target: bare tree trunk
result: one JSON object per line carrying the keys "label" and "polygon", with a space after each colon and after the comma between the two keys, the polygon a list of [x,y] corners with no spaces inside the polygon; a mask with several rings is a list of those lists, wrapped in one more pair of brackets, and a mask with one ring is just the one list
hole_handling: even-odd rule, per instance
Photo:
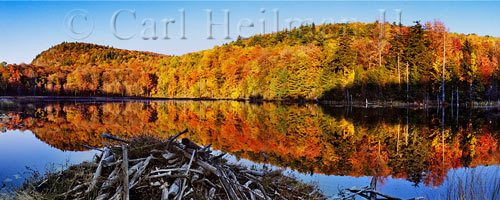
{"label": "bare tree trunk", "polygon": [[347,103],[349,106],[349,92],[350,91],[346,90],[346,95]]}
{"label": "bare tree trunk", "polygon": [[408,117],[409,113],[408,113],[409,111],[407,106],[406,111],[406,119],[405,134],[405,145],[408,145],[408,140],[409,130],[408,119],[409,115]]}
{"label": "bare tree trunk", "polygon": [[399,88],[401,83],[400,70],[400,58],[398,53],[397,62],[397,66],[398,76],[398,80]]}
{"label": "bare tree trunk", "polygon": [[442,133],[442,164],[444,168],[445,154],[445,143],[444,128],[444,124],[445,120],[444,115],[445,117],[445,109],[443,105],[442,110],[442,119],[441,123]]}
{"label": "bare tree trunk", "polygon": [[397,155],[399,155],[399,145],[400,131],[400,122],[398,122],[397,135]]}
{"label": "bare tree trunk", "polygon": [[453,90],[451,93],[451,106],[453,109],[454,95]]}
{"label": "bare tree trunk", "polygon": [[382,61],[381,50],[382,52],[380,45],[379,46],[379,67],[383,66],[382,65],[381,63]]}
{"label": "bare tree trunk", "polygon": [[406,63],[406,99],[408,103],[408,99],[409,85],[409,76],[408,63]]}
{"label": "bare tree trunk", "polygon": [[474,80],[471,80],[469,86],[470,86],[469,89],[469,100],[472,104],[473,99],[472,101],[472,95],[473,97],[472,93],[473,89],[472,91],[473,81]]}
{"label": "bare tree trunk", "polygon": [[442,101],[444,104],[445,98],[445,84],[444,86],[445,72],[446,56],[446,39],[445,41],[446,32],[444,32],[443,37],[443,58],[442,75]]}

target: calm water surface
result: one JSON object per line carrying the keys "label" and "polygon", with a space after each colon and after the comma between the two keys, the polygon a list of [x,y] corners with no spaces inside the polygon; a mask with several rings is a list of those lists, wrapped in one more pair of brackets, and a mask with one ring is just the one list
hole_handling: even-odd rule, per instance
{"label": "calm water surface", "polygon": [[[306,181],[315,181],[326,194],[336,194],[339,188],[348,188],[354,186],[368,186],[373,175],[379,177],[378,190],[391,195],[406,198],[421,196],[434,196],[446,190],[457,175],[465,174],[472,170],[483,172],[483,176],[490,178],[499,178],[500,152],[499,148],[500,130],[498,119],[500,115],[498,111],[452,109],[440,110],[435,109],[419,110],[388,108],[343,108],[314,105],[283,105],[271,103],[256,104],[226,101],[215,102],[171,101],[165,102],[130,101],[101,103],[85,102],[59,102],[28,104],[0,103],[0,183],[5,184],[4,189],[21,184],[26,176],[26,166],[42,171],[48,168],[58,168],[65,163],[76,163],[91,159],[95,153],[84,148],[82,144],[101,147],[108,142],[99,135],[107,133],[126,138],[136,137],[142,134],[152,134],[164,139],[188,127],[190,131],[186,136],[203,145],[211,144],[214,149],[231,154],[229,160],[240,161],[247,165],[268,166],[285,169],[289,173]],[[264,161],[263,152],[268,159]]]}

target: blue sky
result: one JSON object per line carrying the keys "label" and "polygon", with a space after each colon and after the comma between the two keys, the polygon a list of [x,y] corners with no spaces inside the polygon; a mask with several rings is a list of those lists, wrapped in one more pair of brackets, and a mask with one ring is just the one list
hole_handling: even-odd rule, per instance
{"label": "blue sky", "polygon": [[[439,20],[444,22],[451,32],[470,33],[500,37],[500,2],[469,2],[465,1],[455,2],[406,1],[394,2],[387,1],[379,2],[360,2],[321,1],[317,2],[305,1],[245,1],[241,2],[231,1],[190,1],[186,2],[166,1],[142,2],[136,1],[84,2],[66,1],[36,2],[2,1],[0,5],[0,61],[11,63],[29,63],[38,53],[64,41],[78,41],[112,46],[118,48],[149,51],[172,55],[178,55],[210,48],[232,41],[240,34],[246,36],[262,33],[262,21],[265,22],[265,33],[275,32],[276,28],[276,10],[278,10],[279,31],[285,29],[290,20],[312,21],[320,25],[324,20],[336,23],[350,21],[372,22],[380,18],[380,9],[386,10],[386,20],[390,22],[398,21],[396,9],[402,10],[402,24],[411,25],[414,20],[428,21]],[[212,35],[215,39],[207,39],[208,31],[208,10],[212,10],[212,23],[225,24],[225,9],[229,14],[229,36],[233,39],[224,39],[227,25],[212,25]],[[152,23],[156,24],[156,40],[142,38],[141,33],[145,29],[145,36],[151,37]],[[116,34],[120,37],[134,36],[123,40],[113,35],[112,18],[116,12]],[[184,27],[186,39],[181,39],[182,27],[181,9],[184,9]],[[168,35],[170,39],[164,39],[166,22],[172,19],[176,22],[168,24]],[[251,21],[255,27],[246,27]],[[299,25],[295,21],[292,26]],[[142,25],[145,19],[146,25]]]}

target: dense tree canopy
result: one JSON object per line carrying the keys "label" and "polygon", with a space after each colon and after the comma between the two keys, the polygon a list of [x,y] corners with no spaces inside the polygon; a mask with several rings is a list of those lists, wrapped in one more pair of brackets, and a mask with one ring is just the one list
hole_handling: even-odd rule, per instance
{"label": "dense tree canopy", "polygon": [[273,100],[306,99],[342,100],[351,98],[355,100],[396,100],[422,101],[439,97],[442,90],[442,66],[445,61],[445,87],[447,102],[459,91],[460,102],[498,100],[500,38],[450,33],[440,21],[422,24],[417,21],[412,27],[385,23],[357,23],[302,26],[294,29],[242,39],[207,50],[178,56],[168,56],[145,52],[122,50],[97,45],[81,43],[63,43],[43,52],[35,58],[31,64],[12,65],[3,63],[0,67],[1,78],[0,82],[2,95],[66,95],[89,96],[110,95],[119,96],[213,98],[247,99],[258,98]]}

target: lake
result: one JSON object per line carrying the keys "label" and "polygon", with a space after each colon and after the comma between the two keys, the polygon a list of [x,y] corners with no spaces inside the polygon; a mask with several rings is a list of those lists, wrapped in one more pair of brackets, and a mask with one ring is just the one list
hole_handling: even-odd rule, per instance
{"label": "lake", "polygon": [[294,104],[264,103],[256,104],[234,101],[125,101],[103,102],[80,101],[24,103],[5,101],[0,104],[0,180],[4,185],[3,190],[20,185],[28,175],[25,166],[42,171],[48,168],[57,170],[68,164],[91,160],[96,151],[85,149],[82,144],[98,147],[111,143],[100,136],[102,132],[129,139],[145,134],[166,138],[187,128],[190,133],[183,135],[202,145],[212,144],[214,150],[230,153],[227,159],[261,167],[283,168],[289,174],[308,182],[315,182],[328,195],[336,194],[339,188],[349,188],[355,186],[368,186],[373,176],[378,176],[378,190],[389,195],[407,198],[420,196],[435,197],[448,190],[462,177],[472,173],[480,174],[486,182],[499,177],[500,152],[499,147],[500,131],[499,122],[500,112],[482,109],[465,109],[461,108],[431,109],[342,107],[311,104]]}

